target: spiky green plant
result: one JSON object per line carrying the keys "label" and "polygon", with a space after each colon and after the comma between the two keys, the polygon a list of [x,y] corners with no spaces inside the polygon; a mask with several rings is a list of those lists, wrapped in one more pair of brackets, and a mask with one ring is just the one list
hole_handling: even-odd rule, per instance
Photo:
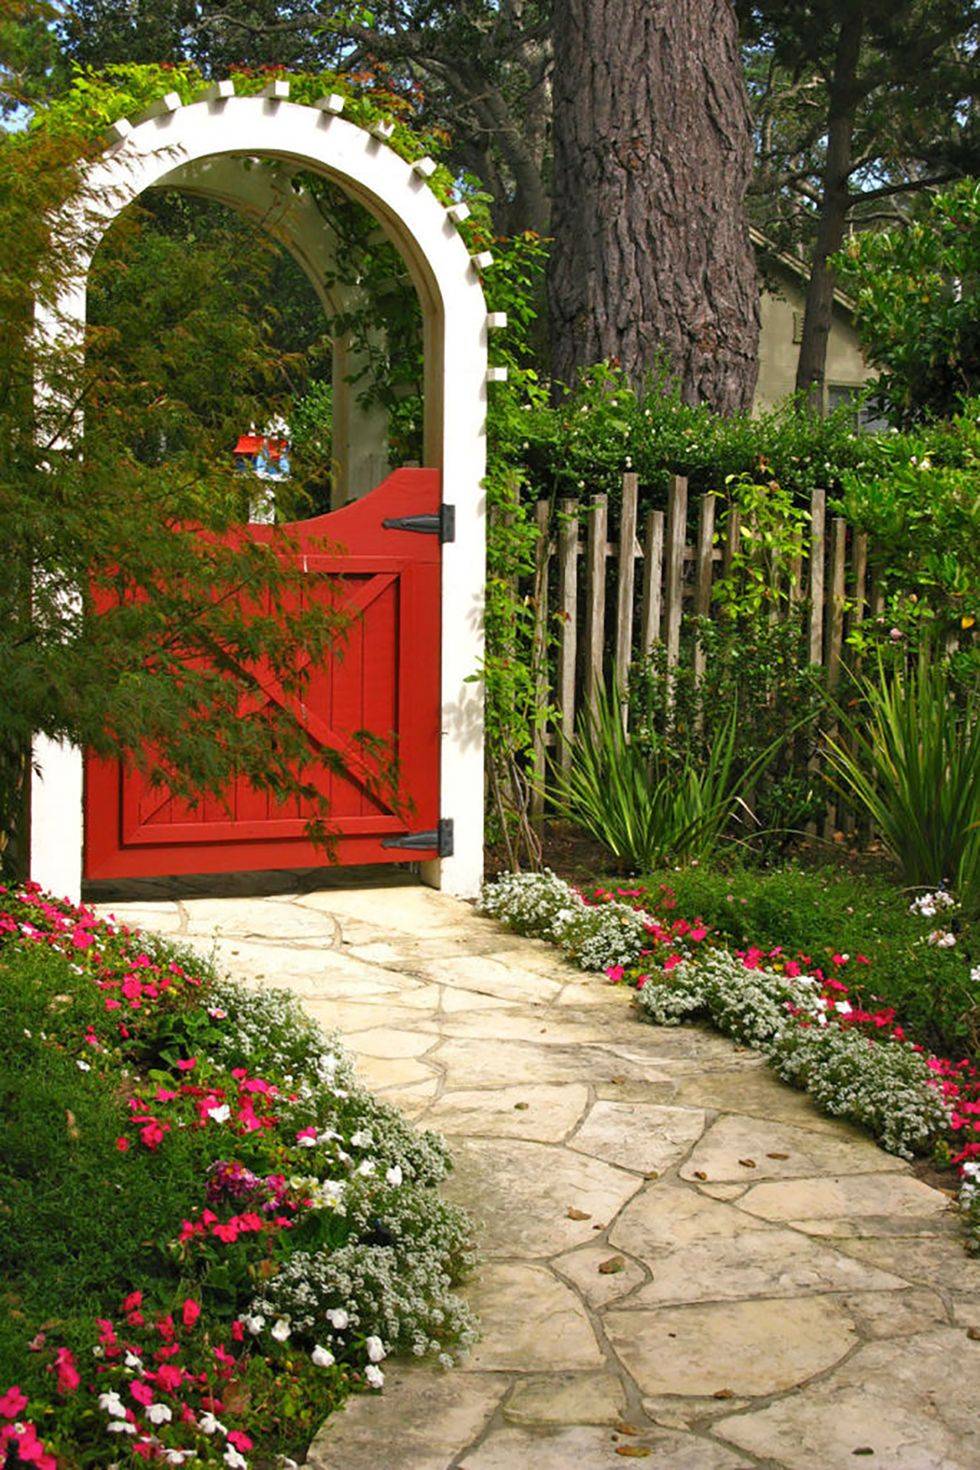
{"label": "spiky green plant", "polygon": [[909,886],[950,886],[970,914],[980,909],[980,693],[977,686],[956,690],[942,665],[920,664],[913,673],[888,672],[880,665],[875,676],[857,680],[858,700],[847,709],[831,704],[840,732],[827,737],[827,756],[833,785],[866,810]]}
{"label": "spiky green plant", "polygon": [[710,857],[722,843],[739,806],[748,811],[743,795],[775,751],[771,748],[744,770],[736,763],[738,712],[734,707],[711,731],[706,730],[698,750],[687,749],[682,759],[649,753],[628,738],[622,715],[623,699],[613,691],[602,688],[573,739],[569,766],[557,774],[553,795],[558,812],[603,844],[625,869],[643,871],[664,863],[688,863]]}

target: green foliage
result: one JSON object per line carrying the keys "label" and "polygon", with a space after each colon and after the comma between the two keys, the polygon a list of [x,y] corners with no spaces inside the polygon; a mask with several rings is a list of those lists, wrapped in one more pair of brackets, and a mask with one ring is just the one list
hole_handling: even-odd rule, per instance
{"label": "green foliage", "polygon": [[737,759],[738,709],[730,706],[728,716],[716,716],[696,740],[681,747],[629,738],[624,728],[623,701],[613,692],[601,690],[594,708],[587,711],[572,741],[569,766],[556,775],[555,800],[559,811],[611,851],[624,871],[633,872],[667,861],[683,863],[706,860],[718,849],[737,811],[743,804],[743,792],[759,774],[773,754],[769,749],[743,768]]}
{"label": "green foliage", "polygon": [[850,639],[860,653],[872,642],[895,637],[893,628],[914,646],[924,641],[941,650],[952,635],[962,642],[960,664],[975,635],[980,584],[980,495],[976,492],[980,470],[980,398],[973,398],[949,421],[883,442],[883,462],[875,473],[848,471],[842,475],[841,511],[855,527],[869,533],[872,563],[884,601],[883,622],[863,625]]}
{"label": "green foliage", "polygon": [[844,738],[828,737],[827,758],[834,783],[868,812],[908,886],[950,887],[971,916],[980,912],[980,691],[974,682],[959,701],[944,668],[923,662],[909,675],[879,667],[876,677],[857,682],[861,703],[858,711],[833,707]]}
{"label": "green foliage", "polygon": [[624,469],[638,474],[641,502],[646,506],[664,506],[671,475],[687,476],[692,493],[722,493],[735,478],[751,483],[775,481],[798,503],[805,502],[815,487],[835,488],[844,469],[872,471],[882,462],[882,436],[854,433],[853,413],[845,404],[825,419],[818,418],[796,399],[758,416],[717,414],[708,407],[686,405],[665,373],[635,392],[616,368],[600,364],[584,376],[578,388],[554,405],[530,403],[525,412],[519,462],[536,494],[576,497],[604,491],[617,503]]}
{"label": "green foliage", "polygon": [[875,389],[893,421],[906,425],[952,414],[961,398],[980,393],[980,185],[977,178],[969,178],[931,197],[911,222],[893,228],[856,233],[834,261],[843,286],[857,301],[856,323],[867,355],[882,368]]}
{"label": "green foliage", "polygon": [[756,947],[765,954],[778,947],[784,957],[806,956],[829,974],[833,955],[849,956],[843,976],[869,1006],[875,996],[896,1009],[910,1034],[940,1054],[951,1056],[980,1052],[980,979],[970,977],[980,955],[975,928],[959,923],[956,947],[940,950],[926,941],[936,922],[909,912],[909,898],[890,880],[864,872],[854,875],[833,868],[806,870],[791,866],[770,870],[735,864],[727,869],[714,865],[660,870],[644,877],[645,904],[655,914],[674,910],[685,916],[698,916],[721,941],[745,949]]}

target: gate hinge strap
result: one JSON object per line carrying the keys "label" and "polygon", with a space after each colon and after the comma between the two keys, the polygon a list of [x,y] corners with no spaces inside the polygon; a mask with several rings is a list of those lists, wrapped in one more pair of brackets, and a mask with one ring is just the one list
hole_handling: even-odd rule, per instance
{"label": "gate hinge strap", "polygon": [[403,849],[411,851],[435,849],[440,857],[448,857],[453,855],[453,819],[439,819],[437,829],[382,839],[381,846],[387,849]]}
{"label": "gate hinge strap", "polygon": [[383,528],[438,535],[442,544],[455,541],[455,505],[443,504],[438,513],[385,518],[382,522]]}

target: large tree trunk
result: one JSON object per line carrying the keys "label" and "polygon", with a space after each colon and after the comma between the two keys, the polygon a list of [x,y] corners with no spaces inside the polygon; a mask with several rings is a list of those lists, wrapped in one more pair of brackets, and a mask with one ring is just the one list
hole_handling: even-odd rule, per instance
{"label": "large tree trunk", "polygon": [[734,13],[730,0],[555,0],[553,253],[549,285],[553,373],[560,382],[571,383],[580,369],[602,359],[617,360],[635,383],[665,358],[689,403],[705,402],[726,413],[750,407],[757,374],[759,295],[743,203],[752,168],[751,127]]}
{"label": "large tree trunk", "polygon": [[855,105],[855,83],[864,28],[864,16],[856,6],[842,21],[830,90],[826,156],[816,242],[807,294],[796,384],[797,390],[805,391],[817,412],[823,412],[827,349],[832,320],[835,278],[829,259],[843,244],[851,200],[849,182],[852,160]]}

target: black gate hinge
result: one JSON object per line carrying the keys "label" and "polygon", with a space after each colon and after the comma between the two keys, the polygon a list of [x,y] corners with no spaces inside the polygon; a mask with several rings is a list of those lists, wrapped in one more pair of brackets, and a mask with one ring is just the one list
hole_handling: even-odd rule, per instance
{"label": "black gate hinge", "polygon": [[455,538],[455,505],[443,504],[438,513],[385,518],[382,522],[383,528],[438,535],[442,544],[453,542]]}
{"label": "black gate hinge", "polygon": [[382,838],[381,846],[387,849],[404,849],[410,851],[436,849],[440,858],[453,856],[453,819],[440,819],[436,829],[397,837]]}

